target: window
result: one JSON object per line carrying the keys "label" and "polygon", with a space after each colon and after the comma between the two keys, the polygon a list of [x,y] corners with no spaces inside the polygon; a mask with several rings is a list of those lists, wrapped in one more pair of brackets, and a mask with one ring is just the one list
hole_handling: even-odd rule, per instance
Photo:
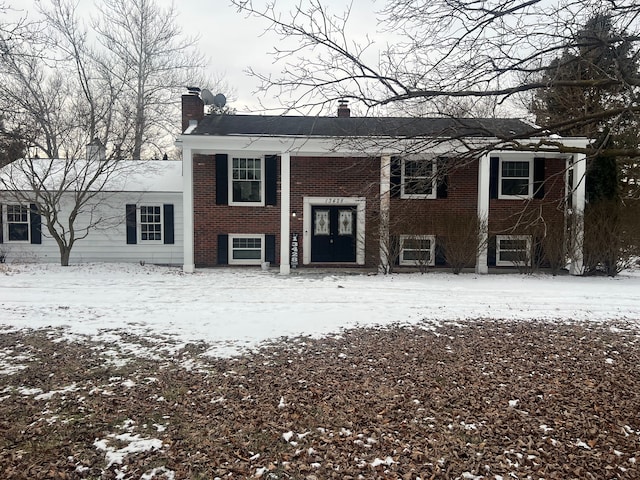
{"label": "window", "polygon": [[531,236],[525,235],[498,235],[496,238],[496,266],[507,266],[522,265],[529,266],[531,262]]}
{"label": "window", "polygon": [[21,205],[7,205],[6,209],[7,239],[10,242],[30,242],[30,211],[29,207]]}
{"label": "window", "polygon": [[141,206],[139,211],[140,213],[140,241],[162,241],[163,224],[162,219],[162,206]]}
{"label": "window", "polygon": [[229,249],[230,253],[229,264],[246,265],[260,265],[264,260],[264,235],[229,235]]}
{"label": "window", "polygon": [[263,162],[261,158],[237,158],[235,157],[231,159],[231,189],[232,195],[231,200],[231,204],[241,204],[246,205],[248,204],[263,205]]}
{"label": "window", "polygon": [[126,204],[125,208],[126,230],[126,244],[150,243],[175,244],[174,219],[174,204],[152,205],[146,205]]}
{"label": "window", "polygon": [[399,264],[402,266],[431,266],[435,264],[435,237],[424,235],[418,236],[400,235],[400,251]]}
{"label": "window", "polygon": [[506,160],[500,159],[500,180],[499,185],[500,187],[499,198],[524,198],[531,197],[531,191],[533,183],[533,169],[532,160],[517,161],[513,160]]}
{"label": "window", "polygon": [[401,198],[408,198],[427,199],[436,198],[436,160],[420,159],[413,160],[409,159],[402,159]]}

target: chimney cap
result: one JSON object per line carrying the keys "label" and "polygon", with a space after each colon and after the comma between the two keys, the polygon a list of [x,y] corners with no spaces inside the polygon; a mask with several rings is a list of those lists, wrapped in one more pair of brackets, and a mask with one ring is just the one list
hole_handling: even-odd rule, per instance
{"label": "chimney cap", "polygon": [[340,99],[339,101],[338,110],[337,115],[338,113],[338,117],[350,117],[350,110],[348,106],[348,100],[346,99]]}
{"label": "chimney cap", "polygon": [[199,87],[193,86],[186,86],[187,90],[188,90],[189,94],[195,95],[199,95],[201,90]]}

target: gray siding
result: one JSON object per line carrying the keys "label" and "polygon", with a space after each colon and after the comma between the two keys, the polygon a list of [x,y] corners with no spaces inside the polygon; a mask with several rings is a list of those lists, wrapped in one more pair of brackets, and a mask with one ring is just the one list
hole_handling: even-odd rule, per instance
{"label": "gray siding", "polygon": [[[76,242],[71,253],[70,263],[101,262],[140,262],[179,265],[183,264],[183,212],[181,192],[122,192],[118,193],[101,193],[101,202],[96,207],[93,213],[85,212],[78,218],[76,225],[79,229],[91,223],[91,218],[101,217],[105,220],[98,228],[90,229],[88,236]],[[126,237],[125,208],[127,204],[146,205],[159,205],[172,204],[174,208],[174,244],[142,242],[134,244],[127,244]],[[43,219],[42,230],[42,244],[38,245],[18,242],[8,242],[6,234],[0,246],[0,253],[6,254],[6,262],[60,262],[60,256],[57,244],[48,232]],[[0,204],[15,203],[15,201],[0,194]],[[66,218],[69,210],[68,206],[63,206],[61,217]]]}

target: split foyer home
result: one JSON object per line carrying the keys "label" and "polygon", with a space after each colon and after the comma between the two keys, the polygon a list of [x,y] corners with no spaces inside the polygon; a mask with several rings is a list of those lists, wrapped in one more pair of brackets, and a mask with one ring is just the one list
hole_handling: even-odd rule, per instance
{"label": "split foyer home", "polygon": [[[360,118],[352,116],[346,102],[340,104],[336,117],[274,116],[207,114],[197,88],[182,96],[182,133],[177,139],[183,155],[184,270],[225,265],[276,265],[284,275],[295,267],[387,267],[446,266],[451,263],[465,230],[467,238],[475,221],[473,258],[463,262],[483,274],[493,268],[550,263],[566,257],[568,217],[584,210],[585,155],[566,152],[586,146],[587,138],[526,138],[531,126],[514,119],[397,118]],[[571,255],[571,273],[582,271],[580,251]],[[582,235],[580,223],[571,235]]]}
{"label": "split foyer home", "polygon": [[[182,265],[187,273],[198,267],[270,264],[286,275],[292,268],[355,267],[384,270],[440,267],[473,268],[480,274],[493,270],[564,265],[569,257],[571,273],[582,273],[580,239],[584,230],[579,218],[585,207],[585,156],[578,151],[587,145],[587,138],[529,137],[530,126],[516,119],[411,118],[362,118],[351,116],[347,102],[340,103],[336,117],[207,114],[198,88],[182,96],[182,133],[176,141],[182,152],[182,161],[123,162],[129,172],[111,178],[77,220],[79,230],[100,218],[99,228],[88,228],[86,237],[76,243],[71,253],[70,262],[142,262]],[[11,261],[59,261],[58,246],[43,224],[27,182],[20,183],[19,162],[1,168],[0,174],[16,180],[13,189],[0,190],[0,256]],[[56,174],[70,161],[40,159],[47,182],[56,182]],[[71,210],[74,188],[70,188],[59,206],[62,219]],[[20,201],[15,192],[24,190]],[[93,156],[90,144],[86,158]]]}

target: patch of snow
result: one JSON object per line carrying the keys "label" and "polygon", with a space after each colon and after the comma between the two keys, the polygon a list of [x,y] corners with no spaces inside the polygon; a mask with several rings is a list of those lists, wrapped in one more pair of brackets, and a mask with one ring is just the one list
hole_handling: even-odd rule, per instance
{"label": "patch of snow", "polygon": [[[140,435],[131,435],[130,433],[118,434],[120,435],[110,434],[106,439],[96,439],[93,444],[96,449],[105,452],[105,459],[107,462],[107,470],[114,464],[122,464],[127,455],[153,450],[158,450],[162,448],[163,444],[161,440],[157,439],[153,439],[141,438]],[[125,447],[118,449],[109,445],[110,439],[115,439],[121,442],[128,443]]]}
{"label": "patch of snow", "polygon": [[175,480],[175,472],[164,467],[158,467],[160,468],[155,468],[149,472],[142,475],[140,480],[152,480],[158,475],[167,479],[168,480]]}
{"label": "patch of snow", "polygon": [[[285,336],[307,335],[313,338],[335,334],[343,328],[387,325],[399,322],[429,329],[442,323],[475,318],[523,320],[584,321],[626,320],[636,326],[640,304],[640,271],[625,272],[614,278],[508,274],[482,276],[470,274],[455,275],[447,273],[375,275],[320,274],[302,269],[288,276],[258,269],[202,269],[191,275],[184,275],[180,268],[130,264],[81,264],[64,267],[53,264],[11,264],[12,275],[0,275],[0,296],[3,310],[0,325],[8,331],[32,328],[57,328],[55,335],[74,341],[90,338],[118,346],[101,352],[106,362],[123,362],[122,355],[132,354],[146,358],[158,358],[158,352],[176,350],[189,343],[204,342],[212,347],[206,353],[218,356],[231,356],[256,347],[262,342]],[[522,306],[515,310],[503,300],[517,295]],[[150,344],[135,344],[136,335]]]}
{"label": "patch of snow", "polygon": [[42,394],[43,390],[39,388],[29,388],[23,387],[19,389],[18,388],[18,392],[23,395],[28,396]]}
{"label": "patch of snow", "polygon": [[509,400],[509,407],[515,408],[518,405],[519,401],[520,400],[515,399],[513,400]]}
{"label": "patch of snow", "polygon": [[591,447],[586,443],[578,439],[575,444],[578,447],[583,448],[587,450],[591,450]]}
{"label": "patch of snow", "polygon": [[388,456],[383,460],[379,458],[375,458],[374,461],[369,464],[374,468],[381,465],[390,466],[398,462],[395,462],[391,456]]}

